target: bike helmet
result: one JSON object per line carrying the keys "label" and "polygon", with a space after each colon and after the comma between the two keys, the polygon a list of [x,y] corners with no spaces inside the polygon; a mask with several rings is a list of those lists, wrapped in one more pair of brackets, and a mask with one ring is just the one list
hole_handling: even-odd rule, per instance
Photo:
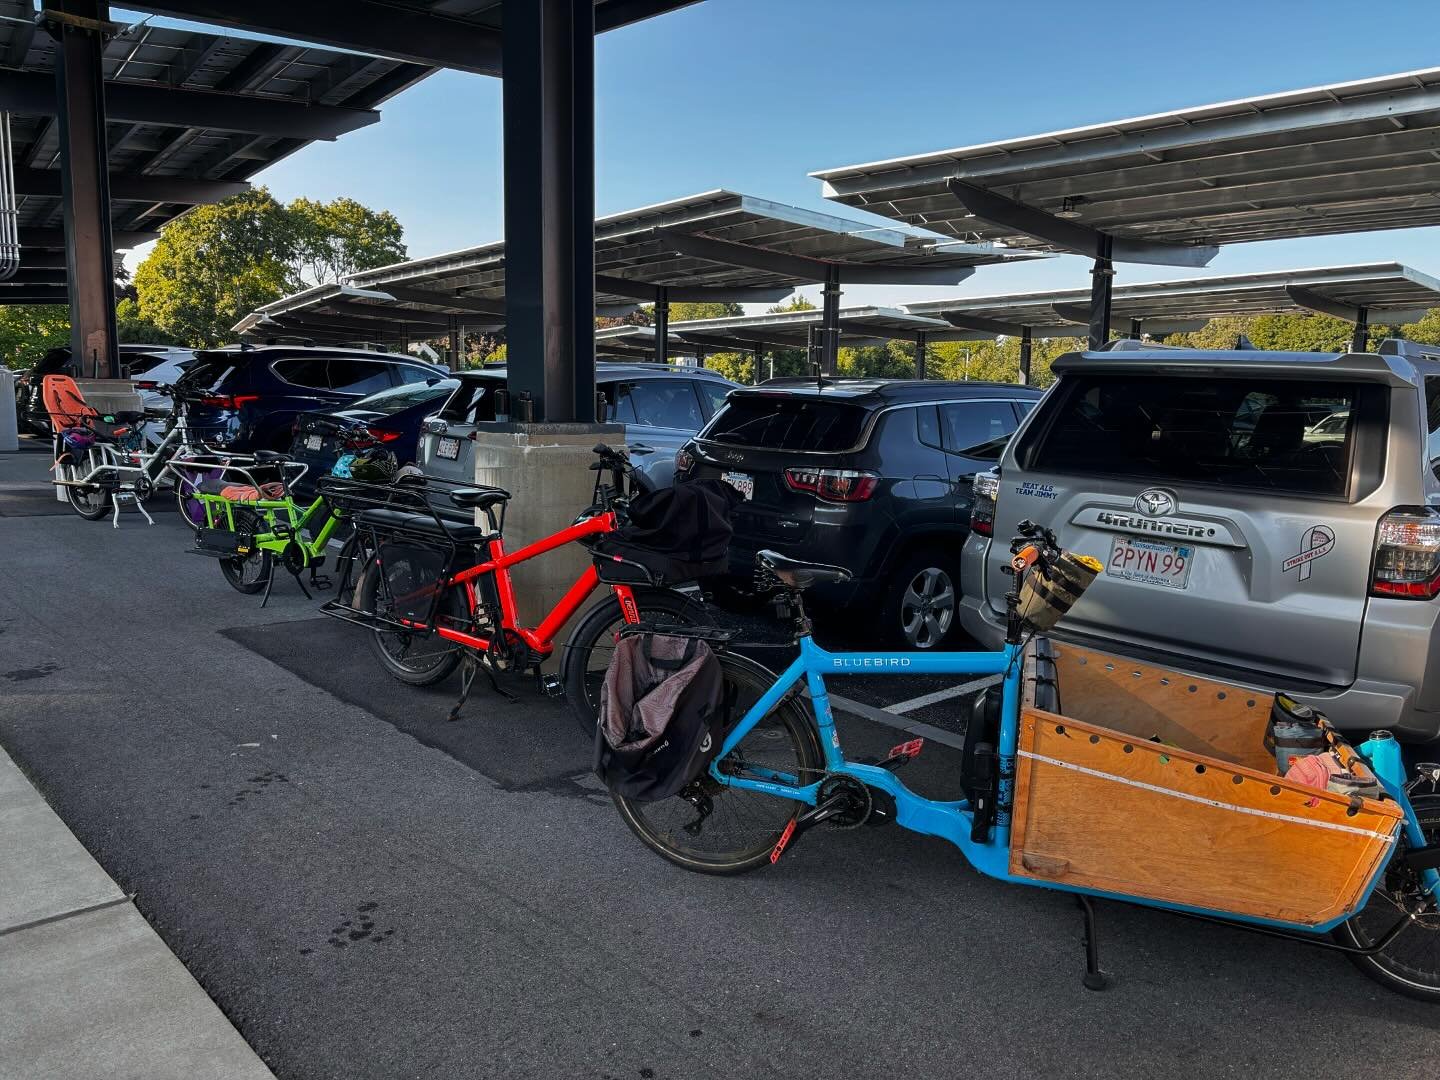
{"label": "bike helmet", "polygon": [[77,457],[93,446],[97,442],[94,432],[82,427],[77,426],[64,429],[62,436],[63,447]]}
{"label": "bike helmet", "polygon": [[351,478],[359,481],[373,483],[389,483],[399,472],[399,463],[394,453],[387,449],[377,447],[358,453],[350,463],[349,470]]}

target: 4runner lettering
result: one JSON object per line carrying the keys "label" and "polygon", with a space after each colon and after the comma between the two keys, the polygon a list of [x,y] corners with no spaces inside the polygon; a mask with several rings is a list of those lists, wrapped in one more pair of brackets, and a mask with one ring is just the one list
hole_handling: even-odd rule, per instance
{"label": "4runner lettering", "polygon": [[1134,531],[1191,538],[1202,538],[1215,535],[1216,529],[1202,525],[1145,517],[1135,514],[1102,510],[1097,514],[1096,519],[1098,523],[1106,526]]}

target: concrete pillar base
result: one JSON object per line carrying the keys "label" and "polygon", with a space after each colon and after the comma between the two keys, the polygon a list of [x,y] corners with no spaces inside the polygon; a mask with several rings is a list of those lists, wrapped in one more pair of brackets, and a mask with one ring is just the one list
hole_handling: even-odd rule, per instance
{"label": "concrete pillar base", "polygon": [[[512,493],[505,520],[506,551],[516,551],[567,526],[591,503],[596,475],[589,467],[596,459],[591,449],[601,441],[623,452],[624,427],[618,425],[568,423],[480,424],[474,439],[475,483],[504,488]],[[592,562],[587,549],[571,543],[511,569],[520,621],[534,627],[556,604]],[[544,670],[558,668],[559,648]],[[609,591],[599,590],[591,596],[592,603],[604,598]]]}

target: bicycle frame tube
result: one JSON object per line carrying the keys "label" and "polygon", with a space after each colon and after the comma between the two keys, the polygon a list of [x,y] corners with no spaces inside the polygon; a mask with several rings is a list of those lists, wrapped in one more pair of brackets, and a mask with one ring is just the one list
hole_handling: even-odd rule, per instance
{"label": "bicycle frame tube", "polygon": [[[896,823],[912,831],[944,839],[955,845],[977,871],[1010,883],[1123,901],[1149,907],[1311,934],[1325,934],[1346,921],[1353,911],[1321,925],[1290,923],[1013,875],[1009,871],[1011,834],[1010,821],[1019,725],[1021,681],[1020,646],[1008,645],[999,652],[910,654],[898,653],[831,653],[802,636],[799,655],[730,731],[708,769],[710,778],[722,785],[815,805],[820,781],[802,784],[767,769],[743,776],[725,774],[718,765],[802,679],[808,688],[828,774],[842,773],[890,795],[896,801]],[[971,840],[972,817],[967,800],[935,801],[912,792],[890,770],[845,760],[824,682],[826,674],[863,674],[875,675],[962,674],[1004,676],[998,752],[1000,783],[996,822],[987,841]],[[1382,859],[1355,910],[1364,908],[1386,868]],[[1413,832],[1414,814],[1403,792],[1385,784],[1403,808]]]}

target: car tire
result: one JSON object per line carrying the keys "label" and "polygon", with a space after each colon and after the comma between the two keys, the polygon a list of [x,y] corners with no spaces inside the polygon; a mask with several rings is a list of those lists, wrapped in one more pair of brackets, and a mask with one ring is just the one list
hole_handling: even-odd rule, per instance
{"label": "car tire", "polygon": [[905,556],[886,580],[883,626],[888,637],[903,648],[926,651],[940,648],[953,637],[959,627],[959,574],[957,562],[937,548],[927,547],[912,552]]}

